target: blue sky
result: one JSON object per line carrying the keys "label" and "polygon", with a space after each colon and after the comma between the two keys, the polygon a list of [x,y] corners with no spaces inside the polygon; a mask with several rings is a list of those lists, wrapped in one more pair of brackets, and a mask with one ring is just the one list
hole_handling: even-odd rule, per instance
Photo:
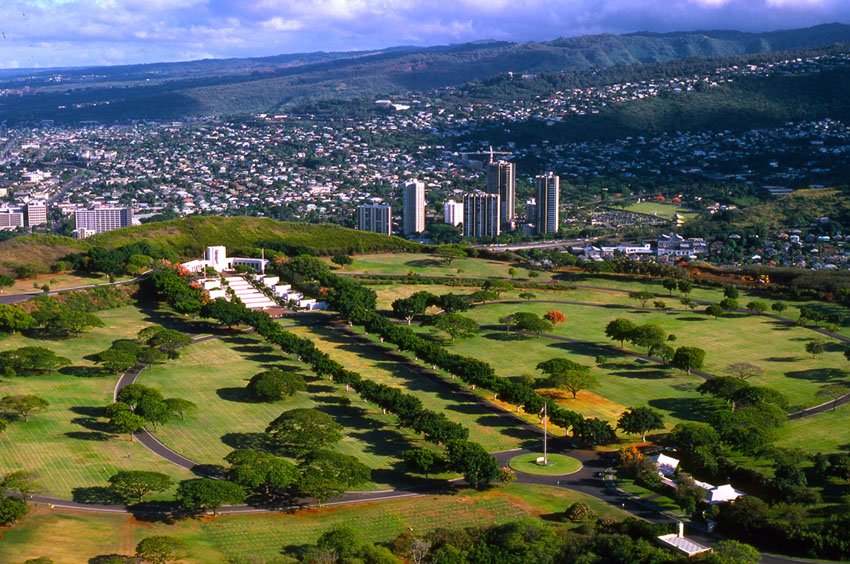
{"label": "blue sky", "polygon": [[585,34],[708,29],[733,29],[756,31],[793,28],[836,21],[850,23],[850,0],[0,0],[0,68],[97,65],[266,55],[323,50],[360,50],[402,45],[433,45],[489,39],[520,41],[537,41]]}

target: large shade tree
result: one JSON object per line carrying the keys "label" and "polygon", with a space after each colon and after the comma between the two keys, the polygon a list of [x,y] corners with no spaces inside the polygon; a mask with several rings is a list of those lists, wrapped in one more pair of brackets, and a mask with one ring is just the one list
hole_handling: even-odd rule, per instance
{"label": "large shade tree", "polygon": [[297,392],[306,390],[306,384],[302,375],[296,372],[285,371],[275,367],[253,376],[246,387],[247,394],[255,400],[265,402],[277,401],[293,395]]}
{"label": "large shade tree", "polygon": [[535,367],[549,377],[546,380],[545,385],[570,392],[575,400],[579,391],[591,388],[598,385],[598,377],[590,371],[588,367],[579,364],[565,358],[555,358],[540,363]]}
{"label": "large shade tree", "polygon": [[656,410],[648,407],[631,407],[622,413],[618,421],[618,427],[628,434],[637,434],[641,436],[641,441],[645,443],[647,432],[664,428],[664,419],[662,414]]}
{"label": "large shade tree", "polygon": [[342,438],[343,427],[328,414],[314,409],[300,408],[284,412],[269,424],[266,430],[275,445],[280,449],[298,454],[304,454],[337,442]]}

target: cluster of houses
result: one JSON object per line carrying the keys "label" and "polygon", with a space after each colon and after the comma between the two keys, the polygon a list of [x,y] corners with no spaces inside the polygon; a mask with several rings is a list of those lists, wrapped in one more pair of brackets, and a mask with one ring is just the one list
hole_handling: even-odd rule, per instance
{"label": "cluster of houses", "polygon": [[701,238],[686,238],[674,233],[663,233],[658,236],[654,250],[650,243],[636,244],[623,244],[616,246],[604,246],[588,245],[581,247],[573,247],[570,251],[591,261],[602,261],[620,255],[637,259],[655,257],[662,261],[685,257],[692,259],[707,255],[709,248],[705,240]]}
{"label": "cluster of houses", "polygon": [[[680,521],[678,525],[678,532],[659,536],[658,541],[664,546],[690,557],[710,552],[710,548],[686,537],[684,533],[684,524]],[[704,502],[710,505],[732,502],[746,494],[728,484],[717,486],[705,482],[693,480],[696,485],[705,491]],[[679,466],[680,461],[663,453],[660,453],[650,458],[654,463],[663,484],[674,489],[678,486],[674,476]],[[711,529],[711,522],[708,527]]]}
{"label": "cluster of houses", "polygon": [[[236,296],[248,309],[261,310],[269,310],[273,313],[278,313],[280,301],[303,310],[325,310],[325,302],[305,297],[301,292],[293,291],[291,284],[283,284],[278,276],[269,276],[264,273],[270,261],[263,258],[228,257],[224,246],[213,246],[206,249],[204,258],[186,262],[181,265],[186,271],[205,274],[215,272],[217,275],[199,279],[198,282],[208,294],[211,299],[223,298],[229,301]],[[234,272],[235,268],[240,265],[250,267],[256,274],[239,275]]]}
{"label": "cluster of houses", "polygon": [[[694,480],[694,484],[706,491],[704,500],[706,504],[713,505],[734,501],[739,497],[745,495],[745,493],[736,489],[729,484],[718,486],[705,482]],[[675,479],[675,474],[680,462],[679,460],[661,453],[650,458],[655,464],[662,481],[666,485],[675,489],[678,485]]]}

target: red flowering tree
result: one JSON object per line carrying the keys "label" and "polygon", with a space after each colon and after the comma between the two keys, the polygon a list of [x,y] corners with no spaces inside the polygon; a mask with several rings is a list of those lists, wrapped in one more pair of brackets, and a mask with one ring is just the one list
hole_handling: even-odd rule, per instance
{"label": "red flowering tree", "polygon": [[544,314],[543,318],[548,321],[554,326],[558,325],[557,324],[565,322],[567,318],[562,312],[555,310],[549,311],[545,314]]}

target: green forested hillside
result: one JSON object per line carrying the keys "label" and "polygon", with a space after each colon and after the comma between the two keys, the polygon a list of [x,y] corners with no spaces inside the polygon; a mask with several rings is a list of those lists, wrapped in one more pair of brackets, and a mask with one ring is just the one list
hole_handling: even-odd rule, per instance
{"label": "green forested hillside", "polygon": [[550,127],[544,128],[536,121],[496,126],[477,133],[497,145],[511,141],[522,143],[528,140],[539,142],[541,138],[556,142],[573,142],[617,139],[632,135],[648,135],[666,132],[685,131],[745,130],[780,126],[789,121],[813,120],[827,118],[838,120],[850,119],[850,70],[846,69],[830,69],[814,74],[761,77],[745,77],[728,84],[706,90],[651,97],[606,108],[598,114],[570,116]]}

